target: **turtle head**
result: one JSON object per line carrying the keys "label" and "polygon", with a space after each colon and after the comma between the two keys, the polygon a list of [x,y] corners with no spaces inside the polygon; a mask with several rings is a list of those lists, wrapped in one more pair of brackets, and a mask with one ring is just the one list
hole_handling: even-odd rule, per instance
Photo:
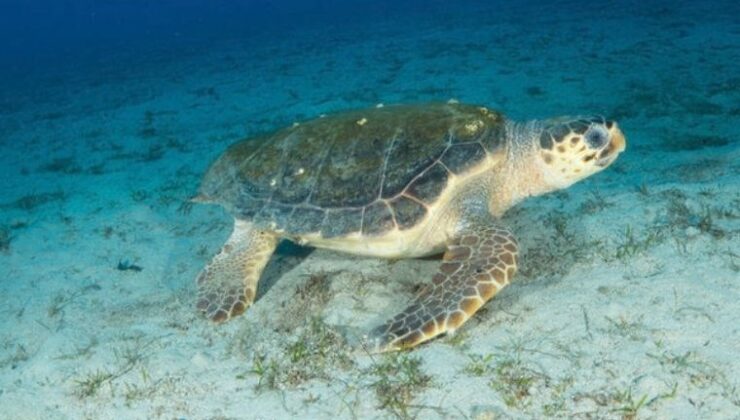
{"label": "turtle head", "polygon": [[560,118],[545,121],[539,137],[535,139],[538,165],[542,170],[543,179],[553,189],[565,188],[580,180],[596,173],[608,167],[626,147],[625,137],[615,122],[598,117],[579,117],[577,118]]}

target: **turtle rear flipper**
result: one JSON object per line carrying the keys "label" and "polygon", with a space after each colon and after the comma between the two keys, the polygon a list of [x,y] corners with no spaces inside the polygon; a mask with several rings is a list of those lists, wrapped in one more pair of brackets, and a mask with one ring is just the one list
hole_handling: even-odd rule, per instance
{"label": "turtle rear flipper", "polygon": [[254,229],[251,223],[236,219],[233,233],[224,245],[221,250],[201,272],[196,280],[198,291],[197,308],[214,322],[224,322],[244,312],[253,302],[256,292],[258,282],[263,270],[275,249],[278,241],[277,237],[272,233]]}
{"label": "turtle rear flipper", "polygon": [[410,348],[441,334],[453,331],[459,327],[500,290],[507,285],[515,274],[518,250],[517,242],[508,230],[498,227],[486,227],[473,231],[466,231],[449,245],[438,271],[434,276],[432,284],[422,289],[405,310],[371,332],[370,339],[375,346],[375,351],[388,351]]}

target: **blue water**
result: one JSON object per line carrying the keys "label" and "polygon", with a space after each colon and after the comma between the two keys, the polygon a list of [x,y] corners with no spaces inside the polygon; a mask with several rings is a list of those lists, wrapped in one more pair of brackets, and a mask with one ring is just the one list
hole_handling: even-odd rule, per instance
{"label": "blue water", "polygon": [[[185,373],[202,343],[209,328],[194,310],[194,277],[229,233],[230,218],[216,209],[190,208],[183,203],[196,192],[201,173],[227,146],[243,138],[336,111],[384,104],[455,100],[497,108],[516,121],[564,115],[597,114],[617,120],[628,138],[628,150],[610,169],[569,189],[576,204],[596,194],[612,201],[597,214],[605,233],[589,231],[592,238],[617,249],[627,224],[642,238],[673,223],[676,247],[637,254],[675,269],[677,285],[692,280],[680,274],[705,265],[728,301],[697,301],[692,307],[722,308],[725,317],[707,327],[707,336],[730,335],[713,360],[718,365],[737,343],[737,304],[740,255],[740,2],[734,1],[386,1],[344,0],[287,1],[4,0],[0,6],[0,304],[5,321],[0,324],[0,404],[15,416],[66,418],[128,415],[136,417],[179,416],[198,418],[225,413],[239,417],[240,402],[223,397],[223,412],[203,403],[213,391],[198,388],[198,376]],[[188,345],[181,372],[190,388],[155,395],[164,401],[136,410],[121,400],[127,371],[109,381],[111,389],[88,399],[78,396],[78,373],[115,364],[116,341],[135,332],[146,342],[150,336],[167,337],[167,349]],[[737,418],[738,395],[721,396],[712,389],[737,387],[737,371],[702,387],[678,376],[680,399],[650,403],[648,414],[660,418]],[[613,416],[621,401],[582,408],[574,390],[559,415],[588,411],[597,417]],[[484,388],[504,416],[536,418],[547,414],[534,408],[505,404],[489,386]],[[523,217],[545,217],[553,208],[574,215],[577,206],[561,207],[556,196],[523,208]],[[212,371],[252,363],[252,356],[239,359],[215,350]],[[71,360],[62,356],[85,346],[87,333],[103,330],[90,355]],[[296,414],[276,403],[251,417],[277,418]],[[475,413],[473,402],[460,402],[450,416]],[[629,271],[622,262],[606,259],[600,263],[618,273]],[[170,327],[180,322],[199,325],[197,339],[183,327]],[[131,261],[144,270],[115,270],[120,261]],[[636,347],[635,353],[648,362],[656,351]],[[535,244],[524,239],[525,254],[537,258]],[[233,342],[237,334],[232,330],[211,340]],[[691,398],[703,398],[708,408],[688,407]],[[424,348],[427,365],[436,357],[431,343]],[[545,280],[524,270],[525,284]],[[459,389],[438,379],[440,393]],[[50,402],[33,408],[29,403],[46,395]],[[169,313],[173,321],[146,322],[163,314]],[[330,402],[335,393],[315,391]],[[374,416],[393,415],[380,407]],[[302,253],[288,249],[285,259]],[[695,355],[702,351],[678,346]],[[332,411],[323,407],[317,417]]]}

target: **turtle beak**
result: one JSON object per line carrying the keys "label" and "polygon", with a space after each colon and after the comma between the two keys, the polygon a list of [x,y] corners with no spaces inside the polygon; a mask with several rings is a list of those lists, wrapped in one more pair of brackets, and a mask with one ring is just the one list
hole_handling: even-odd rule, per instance
{"label": "turtle beak", "polygon": [[194,203],[205,203],[209,202],[209,201],[208,197],[201,193],[198,194],[188,199],[189,202]]}
{"label": "turtle beak", "polygon": [[610,140],[606,147],[600,152],[596,165],[604,168],[611,164],[616,159],[618,155],[626,149],[626,140],[624,135],[615,122],[609,121],[606,123],[610,133]]}

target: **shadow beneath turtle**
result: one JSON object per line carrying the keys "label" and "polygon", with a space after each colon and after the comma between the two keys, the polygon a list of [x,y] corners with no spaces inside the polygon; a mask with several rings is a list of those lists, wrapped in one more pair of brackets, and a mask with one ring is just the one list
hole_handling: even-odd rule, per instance
{"label": "shadow beneath turtle", "polygon": [[258,286],[255,302],[260,300],[279,280],[285,274],[293,269],[315,250],[315,248],[300,246],[288,240],[283,240],[280,243],[261,276]]}

